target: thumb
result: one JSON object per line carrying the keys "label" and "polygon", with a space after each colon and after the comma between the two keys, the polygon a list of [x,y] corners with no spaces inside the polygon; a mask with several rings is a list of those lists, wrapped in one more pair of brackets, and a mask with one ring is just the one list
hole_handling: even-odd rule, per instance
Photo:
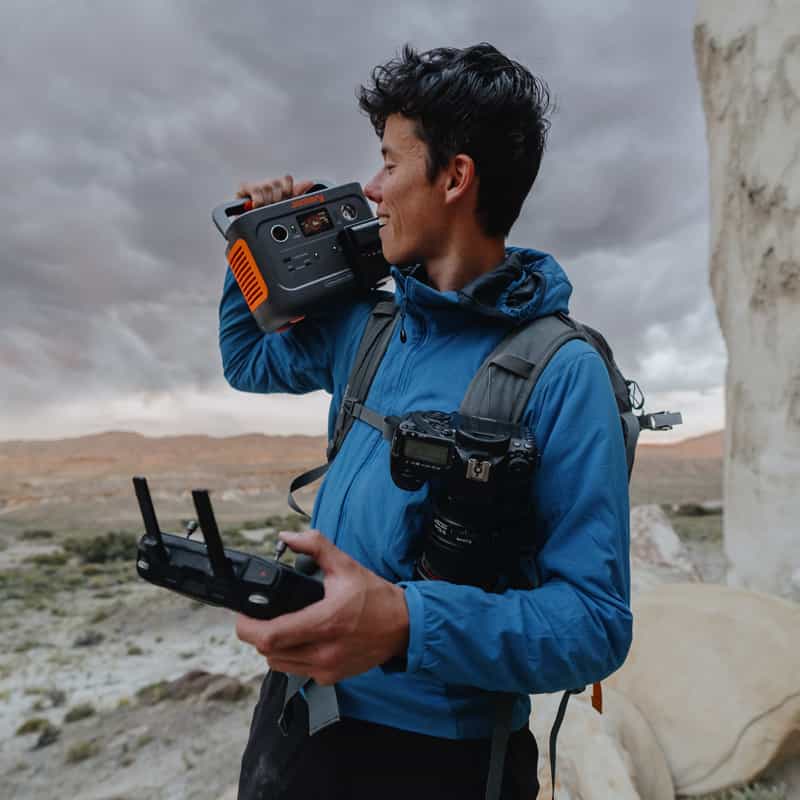
{"label": "thumb", "polygon": [[310,530],[301,532],[280,531],[279,537],[294,553],[301,553],[311,556],[325,573],[335,570],[338,559],[336,557],[340,551],[318,530]]}

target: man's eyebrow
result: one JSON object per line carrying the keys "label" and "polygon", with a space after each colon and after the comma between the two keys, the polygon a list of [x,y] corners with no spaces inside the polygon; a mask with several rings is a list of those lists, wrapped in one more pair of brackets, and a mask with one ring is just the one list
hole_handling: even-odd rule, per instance
{"label": "man's eyebrow", "polygon": [[385,145],[381,147],[381,152],[382,156],[386,156],[387,155],[392,156],[396,156],[395,151],[390,147]]}

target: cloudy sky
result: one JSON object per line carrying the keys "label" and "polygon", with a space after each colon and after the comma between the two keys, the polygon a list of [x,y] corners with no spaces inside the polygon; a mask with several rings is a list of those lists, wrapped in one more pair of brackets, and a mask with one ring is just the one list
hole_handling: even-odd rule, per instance
{"label": "cloudy sky", "polygon": [[0,4],[0,164],[0,238],[0,439],[65,437],[115,428],[151,434],[324,433],[328,398],[322,393],[296,398],[240,394],[223,380],[217,345],[217,304],[226,266],[223,241],[209,220],[212,207],[232,197],[240,181],[283,175],[365,183],[380,163],[379,141],[355,103],[356,88],[407,42],[419,49],[490,42],[547,81],[558,103],[542,171],[508,242],[553,252],[574,284],[572,314],[606,333],[625,375],[638,378],[651,409],[683,409],[686,423],[674,438],[722,428],[725,353],[708,285],[708,209],[705,128],[691,47],[694,1],[664,3],[525,0],[379,3],[348,0],[324,4],[254,2],[8,2]]}

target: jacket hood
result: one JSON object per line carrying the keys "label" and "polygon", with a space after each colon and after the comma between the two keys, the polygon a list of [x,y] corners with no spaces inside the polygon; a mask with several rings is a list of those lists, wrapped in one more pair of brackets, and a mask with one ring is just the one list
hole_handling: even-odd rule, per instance
{"label": "jacket hood", "polygon": [[506,319],[515,324],[558,312],[567,313],[572,286],[563,269],[550,254],[527,248],[507,247],[505,260],[492,270],[480,276],[461,289],[441,292],[428,284],[424,265],[418,264],[408,269],[390,268],[396,284],[396,298],[399,305],[408,303],[432,307],[461,307],[485,316]]}

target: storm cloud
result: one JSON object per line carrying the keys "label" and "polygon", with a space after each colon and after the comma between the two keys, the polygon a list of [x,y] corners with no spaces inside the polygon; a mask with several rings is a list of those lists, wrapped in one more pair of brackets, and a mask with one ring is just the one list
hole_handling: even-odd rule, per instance
{"label": "storm cloud", "polygon": [[120,427],[149,433],[324,432],[326,398],[244,397],[224,384],[217,346],[216,310],[225,269],[224,242],[210,223],[210,208],[233,196],[240,181],[280,175],[366,183],[379,164],[379,141],[355,101],[356,88],[407,42],[420,49],[488,41],[547,81],[557,104],[541,174],[508,241],[554,253],[574,284],[573,314],[605,332],[625,373],[639,378],[651,408],[681,401],[688,416],[683,435],[721,426],[725,354],[708,286],[708,172],[704,122],[691,50],[694,3],[546,2],[378,4],[347,0],[321,8],[266,2],[187,2],[91,3],[4,3],[0,8],[4,44],[0,58],[0,152],[3,180],[0,190],[0,384],[3,388],[0,438],[56,437]]}

